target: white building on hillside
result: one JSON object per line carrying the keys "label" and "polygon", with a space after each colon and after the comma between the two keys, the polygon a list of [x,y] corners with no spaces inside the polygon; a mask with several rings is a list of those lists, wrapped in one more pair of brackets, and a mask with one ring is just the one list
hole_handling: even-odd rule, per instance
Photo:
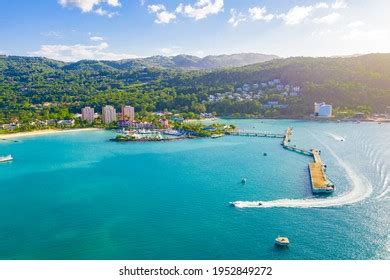
{"label": "white building on hillside", "polygon": [[332,105],[327,104],[323,102],[321,103],[314,103],[314,115],[318,117],[324,118],[328,118],[332,117]]}

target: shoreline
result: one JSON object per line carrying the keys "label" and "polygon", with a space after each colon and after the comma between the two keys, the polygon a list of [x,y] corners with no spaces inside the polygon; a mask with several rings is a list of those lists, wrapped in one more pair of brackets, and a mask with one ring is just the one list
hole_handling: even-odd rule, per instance
{"label": "shoreline", "polygon": [[10,133],[4,134],[0,134],[0,140],[4,139],[6,140],[18,138],[35,136],[50,135],[57,134],[61,134],[75,132],[94,131],[103,130],[99,128],[77,128],[75,129],[49,129],[32,131],[24,132]]}

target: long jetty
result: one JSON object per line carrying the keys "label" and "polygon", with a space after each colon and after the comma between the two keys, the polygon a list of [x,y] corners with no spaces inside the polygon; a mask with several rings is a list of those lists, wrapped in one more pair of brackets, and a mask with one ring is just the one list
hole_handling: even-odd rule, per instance
{"label": "long jetty", "polygon": [[295,152],[312,157],[313,157],[313,161],[309,165],[309,171],[312,189],[313,194],[330,193],[334,191],[334,184],[327,178],[326,171],[326,166],[322,162],[320,155],[320,151],[315,149],[307,150],[301,149],[289,144],[291,140],[292,134],[292,128],[288,127],[285,133],[282,144],[283,148]]}
{"label": "long jetty", "polygon": [[313,155],[313,153],[311,151],[298,148],[294,145],[291,145],[289,144],[291,140],[292,134],[292,128],[289,127],[285,132],[284,137],[283,135],[283,140],[282,144],[283,148],[287,149],[288,150],[312,157]]}
{"label": "long jetty", "polygon": [[239,136],[256,137],[261,137],[278,138],[282,138],[286,137],[282,134],[279,134],[266,132],[248,131],[244,130],[241,130],[237,131],[227,132],[227,135],[235,136]]}
{"label": "long jetty", "polygon": [[284,149],[298,153],[304,155],[312,157],[313,161],[309,165],[309,171],[311,184],[312,188],[312,192],[315,194],[330,193],[334,191],[335,186],[328,178],[326,174],[326,166],[322,162],[320,155],[320,151],[315,149],[307,150],[298,148],[294,145],[290,145],[291,140],[292,136],[292,128],[288,127],[284,134],[280,134],[264,132],[246,131],[236,131],[227,133],[228,135],[237,136],[260,137],[283,138],[281,145],[282,145]]}

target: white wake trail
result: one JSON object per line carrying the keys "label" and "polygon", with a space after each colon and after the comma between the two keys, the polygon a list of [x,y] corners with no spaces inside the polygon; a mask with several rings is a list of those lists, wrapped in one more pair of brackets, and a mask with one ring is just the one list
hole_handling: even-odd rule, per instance
{"label": "white wake trail", "polygon": [[325,133],[328,135],[335,139],[335,140],[340,141],[345,141],[345,137],[342,137],[342,136],[331,133]]}
{"label": "white wake trail", "polygon": [[351,185],[351,187],[349,191],[341,195],[333,197],[323,198],[295,199],[284,199],[269,201],[239,201],[233,202],[233,206],[240,208],[270,208],[274,207],[295,208],[316,208],[335,207],[354,204],[363,200],[371,195],[372,191],[372,186],[368,180],[364,176],[360,176],[355,172],[351,166],[344,161],[328,146],[317,139],[330,153],[344,169],[349,178]]}

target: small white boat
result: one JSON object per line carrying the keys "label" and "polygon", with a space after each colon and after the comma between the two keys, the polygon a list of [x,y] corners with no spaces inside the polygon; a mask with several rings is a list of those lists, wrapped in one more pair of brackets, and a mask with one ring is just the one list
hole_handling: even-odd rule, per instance
{"label": "small white boat", "polygon": [[214,134],[210,136],[212,137],[210,138],[219,138],[224,136],[224,134]]}
{"label": "small white boat", "polygon": [[279,237],[281,236],[277,237],[275,240],[275,243],[276,245],[285,247],[289,245],[290,243],[288,238],[286,237]]}
{"label": "small white boat", "polygon": [[13,160],[13,157],[10,155],[6,156],[4,156],[0,157],[0,163],[3,162],[8,162]]}

